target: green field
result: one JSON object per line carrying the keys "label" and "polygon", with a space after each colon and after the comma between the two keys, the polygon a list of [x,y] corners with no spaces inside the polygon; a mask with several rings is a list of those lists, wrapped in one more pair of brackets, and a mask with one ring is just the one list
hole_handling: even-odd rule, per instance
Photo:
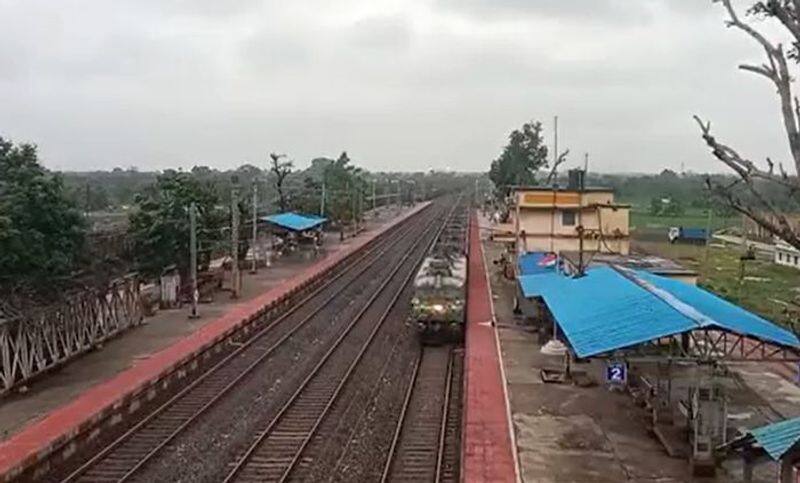
{"label": "green field", "polygon": [[[708,215],[702,210],[687,210],[685,214],[677,217],[672,217],[654,216],[645,211],[631,210],[630,223],[632,228],[641,229],[668,228],[674,226],[707,228],[709,222]],[[712,230],[740,225],[741,221],[739,217],[726,217],[712,216],[710,221]]]}

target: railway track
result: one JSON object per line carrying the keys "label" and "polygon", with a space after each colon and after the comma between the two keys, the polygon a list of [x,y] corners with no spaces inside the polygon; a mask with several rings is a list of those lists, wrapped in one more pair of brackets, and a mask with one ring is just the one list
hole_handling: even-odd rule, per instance
{"label": "railway track", "polygon": [[428,346],[421,349],[397,424],[381,479],[382,482],[459,481],[462,370],[463,356],[461,350],[448,346]]}
{"label": "railway track", "polygon": [[[323,318],[324,313],[337,313],[358,297],[364,288],[388,279],[385,272],[393,266],[395,271],[401,267],[422,238],[430,229],[430,222],[437,216],[429,210],[394,231],[395,235],[386,237],[317,289],[293,306],[290,310],[264,326],[252,337],[155,410],[64,478],[56,476],[52,481],[125,481],[137,474],[168,445],[260,367],[289,340],[308,325]],[[381,284],[376,294],[386,285]]]}
{"label": "railway track", "polygon": [[351,321],[349,325],[274,418],[267,423],[231,469],[224,482],[243,481],[248,482],[285,481],[295,476],[293,472],[303,465],[306,471],[314,458],[303,455],[313,439],[325,437],[318,432],[323,422],[333,409],[338,397],[381,330],[404,290],[415,274],[416,268],[433,242],[441,231],[440,226],[433,237],[420,237],[414,247],[418,247],[423,240],[427,241],[423,250],[408,250],[401,262]]}

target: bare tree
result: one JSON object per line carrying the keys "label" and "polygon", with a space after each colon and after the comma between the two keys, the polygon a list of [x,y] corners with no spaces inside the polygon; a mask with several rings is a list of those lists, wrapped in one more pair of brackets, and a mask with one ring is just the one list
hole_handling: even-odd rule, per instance
{"label": "bare tree", "polygon": [[288,207],[288,199],[284,189],[284,182],[292,171],[293,167],[293,162],[290,160],[280,161],[287,156],[284,154],[270,153],[271,163],[269,170],[274,176],[275,187],[278,193],[278,200],[280,211],[283,212],[287,211]]}
{"label": "bare tree", "polygon": [[556,178],[558,167],[567,161],[567,157],[569,153],[569,148],[557,156],[545,182],[545,186],[549,185]]}
{"label": "bare tree", "polygon": [[735,210],[749,217],[765,229],[800,249],[800,228],[791,224],[783,211],[768,194],[777,190],[786,191],[791,199],[797,199],[800,186],[797,175],[800,170],[800,104],[792,92],[793,79],[789,72],[789,61],[797,62],[800,57],[798,50],[800,43],[800,0],[771,0],[755,2],[747,12],[751,17],[777,19],[794,40],[790,49],[787,53],[781,43],[771,41],[760,31],[741,19],[729,0],[711,0],[715,3],[721,3],[728,15],[727,26],[742,31],[760,45],[766,56],[766,62],[760,65],[742,64],[738,68],[767,78],[775,85],[780,102],[782,116],[795,174],[788,173],[782,163],[775,164],[769,157],[765,161],[765,166],[761,167],[729,146],[719,141],[712,135],[710,122],[704,122],[698,116],[694,116],[702,132],[702,137],[716,158],[733,170],[737,176],[736,182],[724,185],[707,178],[708,188]]}

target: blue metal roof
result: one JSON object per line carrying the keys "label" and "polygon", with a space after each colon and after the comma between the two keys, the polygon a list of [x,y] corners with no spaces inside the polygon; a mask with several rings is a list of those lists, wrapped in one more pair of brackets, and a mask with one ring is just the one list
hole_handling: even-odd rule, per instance
{"label": "blue metal roof", "polygon": [[638,276],[654,285],[658,288],[664,290],[684,303],[694,308],[708,319],[711,324],[734,333],[751,336],[770,342],[777,342],[784,345],[800,347],[800,341],[796,335],[787,330],[699,287],[664,277],[641,271],[636,271]]}
{"label": "blue metal roof", "polygon": [[544,252],[529,252],[519,256],[518,261],[519,273],[523,275],[530,275],[540,273],[545,273],[552,272],[555,268],[552,266],[541,266],[540,264],[544,258],[551,254]]}
{"label": "blue metal roof", "polygon": [[524,276],[518,278],[525,297],[541,296],[578,357],[587,357],[627,347],[677,333],[697,328],[696,324],[609,267],[591,268],[582,278],[570,278],[554,272],[549,274]]}
{"label": "blue metal roof", "polygon": [[539,264],[551,253],[541,252],[528,252],[520,255],[517,259],[517,265],[519,268],[519,273],[523,275],[532,275],[538,273],[549,273],[554,270],[553,266],[543,266]]}
{"label": "blue metal roof", "polygon": [[800,441],[800,418],[793,418],[753,429],[748,432],[754,437],[756,441],[774,460],[778,460],[790,449]]}
{"label": "blue metal roof", "polygon": [[327,219],[313,215],[302,215],[295,213],[280,213],[263,217],[261,219],[290,230],[297,231],[305,231],[323,224]]}
{"label": "blue metal roof", "polygon": [[[519,283],[524,297],[542,297],[578,357],[587,357],[628,347],[652,340],[712,325],[744,335],[757,337],[766,341],[800,348],[800,340],[793,334],[695,286],[645,272],[628,270],[633,276],[627,277],[610,266],[591,267],[582,278],[571,278],[555,272],[520,276]],[[652,285],[646,287],[642,280]]]}

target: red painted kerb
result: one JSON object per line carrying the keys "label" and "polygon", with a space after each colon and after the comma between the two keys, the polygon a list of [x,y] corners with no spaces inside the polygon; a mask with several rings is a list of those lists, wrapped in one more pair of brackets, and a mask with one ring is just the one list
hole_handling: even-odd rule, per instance
{"label": "red painted kerb", "polygon": [[489,288],[480,237],[477,217],[472,213],[469,236],[468,289],[465,364],[465,391],[463,439],[462,480],[466,482],[516,482],[516,471],[506,402],[505,387],[496,337],[495,328],[492,324],[493,315]]}

